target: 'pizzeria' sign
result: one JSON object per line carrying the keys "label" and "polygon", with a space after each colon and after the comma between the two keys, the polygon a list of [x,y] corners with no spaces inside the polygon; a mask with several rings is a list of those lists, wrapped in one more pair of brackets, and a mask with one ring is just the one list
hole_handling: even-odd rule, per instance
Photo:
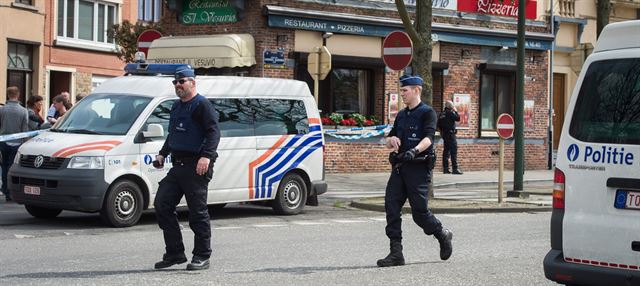
{"label": "'pizzeria' sign", "polygon": [[[518,1],[512,0],[458,0],[458,11],[482,14],[511,17],[517,17],[518,13]],[[537,6],[536,1],[532,0],[524,0],[526,2],[525,13],[526,11],[525,17],[528,19],[536,19],[537,11],[536,12]]]}

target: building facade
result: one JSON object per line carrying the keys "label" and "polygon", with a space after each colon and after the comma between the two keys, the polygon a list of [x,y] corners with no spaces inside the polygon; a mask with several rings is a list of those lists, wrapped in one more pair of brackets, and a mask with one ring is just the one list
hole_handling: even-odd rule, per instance
{"label": "building facade", "polygon": [[10,86],[17,86],[20,90],[21,96],[20,101],[24,104],[29,97],[34,94],[42,94],[43,90],[42,79],[43,69],[44,39],[45,1],[35,0],[1,0],[0,5],[0,54],[4,55],[0,59],[0,91],[0,102],[4,103],[6,99],[6,88]]}
{"label": "building facade", "polygon": [[[597,12],[596,1],[554,0],[553,5],[553,29],[556,36],[556,40],[553,52],[552,80],[551,93],[552,120],[551,124],[553,133],[552,138],[552,151],[557,149],[567,107],[583,64],[586,58],[592,51],[596,42],[596,18]],[[610,2],[612,6],[610,18],[610,23],[631,20],[640,19],[640,0],[615,0]],[[550,7],[547,0],[546,7]],[[629,35],[639,37],[640,35]]]}
{"label": "building facade", "polygon": [[[391,123],[398,108],[398,72],[387,69],[381,58],[383,38],[391,31],[404,29],[393,1],[386,1],[234,0],[187,0],[167,2],[160,22],[167,36],[150,44],[149,62],[193,64],[199,74],[217,74],[298,79],[307,82],[313,94],[314,82],[307,69],[309,55],[324,45],[330,51],[332,68],[326,77],[319,81],[318,103],[324,117],[334,113],[371,115],[386,124]],[[459,0],[455,1],[434,1],[433,42],[433,106],[439,113],[445,100],[453,100],[463,112],[458,135],[460,165],[466,170],[496,169],[498,164],[498,140],[495,121],[500,113],[513,113],[515,100],[517,15],[515,6],[510,1]],[[525,83],[525,168],[530,169],[548,168],[548,132],[549,112],[548,91],[549,53],[553,39],[541,2],[527,1]],[[380,142],[381,136],[352,141],[326,135],[326,166],[328,172],[386,171],[390,168],[387,162],[388,152]],[[513,142],[508,140],[506,151],[507,168],[513,163]],[[437,139],[436,146],[441,153],[441,141]],[[232,62],[233,57],[245,59]]]}
{"label": "building facade", "polygon": [[113,38],[108,36],[108,28],[125,20],[135,23],[138,17],[138,6],[136,1],[124,0],[108,0],[104,1],[88,0],[45,0],[45,6],[46,20],[44,24],[43,65],[43,90],[42,95],[49,101],[58,94],[64,91],[70,92],[72,97],[81,92],[91,92],[93,88],[109,78],[122,75],[125,63],[116,56],[116,45]]}

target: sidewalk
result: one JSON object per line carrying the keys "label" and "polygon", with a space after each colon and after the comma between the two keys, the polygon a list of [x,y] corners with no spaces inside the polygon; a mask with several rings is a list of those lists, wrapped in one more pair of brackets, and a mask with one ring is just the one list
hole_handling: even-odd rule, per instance
{"label": "sidewalk", "polygon": [[[439,172],[435,172],[433,180],[434,192],[434,198],[429,200],[429,206],[433,213],[458,213],[547,211],[551,210],[551,197],[553,185],[553,170],[532,170],[524,172],[523,192],[512,192],[513,171],[509,170],[504,172],[504,185],[503,202],[498,204],[498,170],[495,171],[484,171],[466,172],[462,175],[443,174]],[[389,175],[388,173],[359,173],[355,174],[326,174],[326,180],[329,186],[329,193],[361,193],[366,192],[376,194],[370,197],[353,199],[350,204],[353,207],[384,212],[384,192]],[[410,212],[408,201],[402,211]],[[516,196],[517,197],[507,197],[507,192]]]}

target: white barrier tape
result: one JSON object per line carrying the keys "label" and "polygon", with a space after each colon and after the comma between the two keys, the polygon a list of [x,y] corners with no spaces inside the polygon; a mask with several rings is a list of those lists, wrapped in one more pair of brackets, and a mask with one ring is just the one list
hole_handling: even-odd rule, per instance
{"label": "white barrier tape", "polygon": [[334,129],[324,129],[325,134],[342,132],[349,131],[371,130],[381,130],[386,129],[392,127],[389,125],[378,125],[376,126],[356,127],[352,128]]}
{"label": "white barrier tape", "polygon": [[382,129],[384,130],[377,130],[370,132],[362,134],[354,135],[341,135],[328,133],[327,135],[330,136],[340,139],[347,140],[355,140],[368,138],[380,135],[382,135],[385,133],[386,129]]}
{"label": "white barrier tape", "polygon": [[30,131],[26,132],[18,133],[4,135],[0,135],[0,142],[4,142],[19,139],[31,137],[33,137],[37,135],[44,130],[33,130],[35,131]]}

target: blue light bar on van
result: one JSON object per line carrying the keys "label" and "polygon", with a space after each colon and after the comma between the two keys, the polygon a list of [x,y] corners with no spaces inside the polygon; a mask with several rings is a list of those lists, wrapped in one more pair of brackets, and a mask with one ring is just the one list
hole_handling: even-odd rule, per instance
{"label": "blue light bar on van", "polygon": [[175,74],[176,70],[187,68],[192,69],[191,65],[185,64],[158,64],[136,63],[130,63],[125,66],[124,70],[126,74],[133,75],[171,75]]}

